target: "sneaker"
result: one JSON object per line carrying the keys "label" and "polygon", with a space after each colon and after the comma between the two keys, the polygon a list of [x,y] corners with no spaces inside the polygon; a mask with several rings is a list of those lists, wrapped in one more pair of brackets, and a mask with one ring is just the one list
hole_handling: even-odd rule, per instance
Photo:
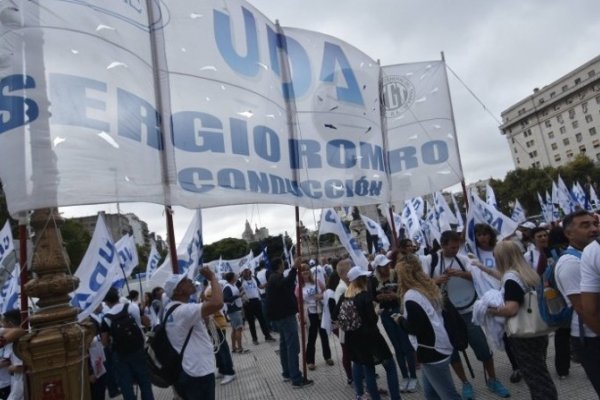
{"label": "sneaker", "polygon": [[216,375],[216,379],[219,380],[225,377],[226,376],[220,373],[217,373]]}
{"label": "sneaker", "polygon": [[334,361],[331,359],[327,359],[326,362],[327,365],[332,366],[334,365]]}
{"label": "sneaker", "polygon": [[305,379],[297,383],[293,383],[292,386],[295,389],[300,389],[311,386],[314,384],[314,381],[309,379]]}
{"label": "sneaker", "polygon": [[236,379],[236,375],[224,375],[222,381],[221,380],[221,385],[225,385],[230,383],[234,380]]}
{"label": "sneaker", "polygon": [[406,387],[406,392],[410,393],[414,393],[418,391],[417,387],[418,381],[416,378],[412,378],[408,380],[408,383]]}
{"label": "sneaker", "polygon": [[291,380],[291,378],[287,376],[283,376],[283,382],[290,382]]}
{"label": "sneaker", "polygon": [[316,369],[316,368],[315,364],[309,364],[307,365],[308,369],[312,371]]}
{"label": "sneaker", "polygon": [[409,378],[403,378],[401,382],[399,384],[400,388],[399,389],[401,393],[406,393],[408,385],[411,379]]}
{"label": "sneaker", "polygon": [[498,379],[494,378],[490,378],[487,382],[487,386],[490,391],[503,398],[507,398],[510,397],[510,393],[502,384]]}
{"label": "sneaker", "polygon": [[462,399],[465,400],[474,400],[474,393],[472,385],[468,382],[464,382],[462,388]]}
{"label": "sneaker", "polygon": [[267,342],[276,342],[277,340],[275,338],[271,337],[268,337],[264,340]]}
{"label": "sneaker", "polygon": [[253,342],[253,345],[258,345],[259,344],[258,340],[253,340],[252,344]]}
{"label": "sneaker", "polygon": [[522,376],[519,369],[516,369],[515,371],[514,369],[510,377],[510,382],[513,383],[517,383],[521,381],[522,377]]}

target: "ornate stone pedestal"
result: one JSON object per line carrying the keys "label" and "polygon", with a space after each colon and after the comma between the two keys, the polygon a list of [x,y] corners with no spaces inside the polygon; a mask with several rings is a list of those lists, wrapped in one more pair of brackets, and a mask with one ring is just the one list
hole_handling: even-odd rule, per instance
{"label": "ornate stone pedestal", "polygon": [[15,350],[26,366],[29,400],[74,400],[90,398],[87,360],[89,346],[95,333],[92,322],[87,320],[82,323],[75,323],[78,311],[69,304],[70,299],[69,295],[79,284],[79,280],[67,273],[67,256],[62,245],[62,239],[58,227],[63,222],[56,209],[43,209],[35,211],[31,218],[31,224],[35,232],[36,249],[32,261],[32,271],[36,276],[26,284],[25,291],[28,296],[39,298],[37,305],[41,308],[30,317],[31,332],[20,339]]}

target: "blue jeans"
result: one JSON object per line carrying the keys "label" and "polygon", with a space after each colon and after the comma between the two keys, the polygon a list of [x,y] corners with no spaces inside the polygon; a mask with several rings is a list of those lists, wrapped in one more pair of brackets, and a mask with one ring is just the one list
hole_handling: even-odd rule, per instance
{"label": "blue jeans", "polygon": [[425,399],[430,400],[462,400],[455,387],[449,367],[450,360],[447,357],[444,361],[432,364],[422,364],[422,383]]}
{"label": "blue jeans", "polygon": [[200,377],[191,377],[184,371],[182,371],[176,384],[175,383],[175,388],[180,397],[184,400],[215,400],[215,375],[211,374]]}
{"label": "blue jeans", "polygon": [[225,337],[225,330],[217,329],[218,337],[218,342],[222,344],[220,344],[219,349],[215,354],[216,362],[219,373],[226,375],[235,375],[233,367],[233,363],[230,350],[227,341]]}
{"label": "blue jeans", "polygon": [[[352,362],[353,383],[355,391],[358,396],[362,396],[364,394],[363,381],[363,377],[366,382],[367,389],[372,400],[380,400],[381,396],[379,392],[376,380],[375,365],[365,365],[354,362]],[[392,400],[400,400],[399,382],[395,365],[393,358],[386,360],[382,364],[386,372],[386,376],[390,398]]]}
{"label": "blue jeans", "polygon": [[113,351],[113,359],[115,371],[118,375],[119,379],[119,383],[124,400],[136,400],[136,396],[133,387],[134,383],[138,384],[140,389],[142,400],[154,400],[150,378],[150,373],[148,368],[145,354],[143,349],[130,354],[120,354]]}
{"label": "blue jeans", "polygon": [[280,336],[280,353],[279,353],[281,365],[283,370],[282,374],[284,378],[289,378],[295,384],[299,384],[304,380],[299,369],[299,363],[298,356],[300,352],[300,346],[298,334],[298,325],[295,314],[280,320],[272,321],[275,325]]}
{"label": "blue jeans", "polygon": [[391,315],[395,313],[400,313],[399,307],[395,308],[383,309],[381,315],[381,322],[394,349],[398,365],[403,378],[408,378],[410,373],[410,378],[416,378],[416,358],[414,349],[409,340],[408,335],[393,319]]}

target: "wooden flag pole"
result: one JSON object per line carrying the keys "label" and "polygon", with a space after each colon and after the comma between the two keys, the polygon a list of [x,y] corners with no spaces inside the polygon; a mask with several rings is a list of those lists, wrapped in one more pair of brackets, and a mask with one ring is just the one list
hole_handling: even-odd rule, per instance
{"label": "wooden flag pole", "polygon": [[[306,381],[307,378],[306,348],[306,340],[304,310],[303,293],[302,289],[303,285],[303,277],[299,267],[297,271],[297,276],[299,288],[298,293],[298,303],[301,337],[301,349],[303,372],[303,376]],[[296,234],[297,239],[296,248],[296,263],[301,259],[301,236],[299,218],[299,208],[297,205],[295,208]]]}

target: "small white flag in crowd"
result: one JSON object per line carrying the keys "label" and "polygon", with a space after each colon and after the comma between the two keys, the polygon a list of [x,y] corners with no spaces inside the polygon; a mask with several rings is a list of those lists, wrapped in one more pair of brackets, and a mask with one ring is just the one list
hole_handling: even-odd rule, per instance
{"label": "small white flag in crowd", "polygon": [[370,235],[377,236],[378,240],[377,246],[376,250],[381,249],[388,250],[390,246],[390,243],[388,238],[380,224],[377,223],[373,220],[361,214],[361,218],[367,229]]}
{"label": "small white flag in crowd", "polygon": [[322,211],[320,224],[319,235],[330,233],[337,235],[341,243],[347,250],[355,265],[359,266],[364,269],[368,269],[368,262],[355,238],[353,238],[351,234],[342,222],[338,214],[332,209],[323,209]]}
{"label": "small white flag in crowd", "polygon": [[514,205],[513,211],[511,217],[511,219],[518,223],[522,223],[522,222],[526,221],[526,217],[525,212],[523,208],[518,199],[516,199]]}

